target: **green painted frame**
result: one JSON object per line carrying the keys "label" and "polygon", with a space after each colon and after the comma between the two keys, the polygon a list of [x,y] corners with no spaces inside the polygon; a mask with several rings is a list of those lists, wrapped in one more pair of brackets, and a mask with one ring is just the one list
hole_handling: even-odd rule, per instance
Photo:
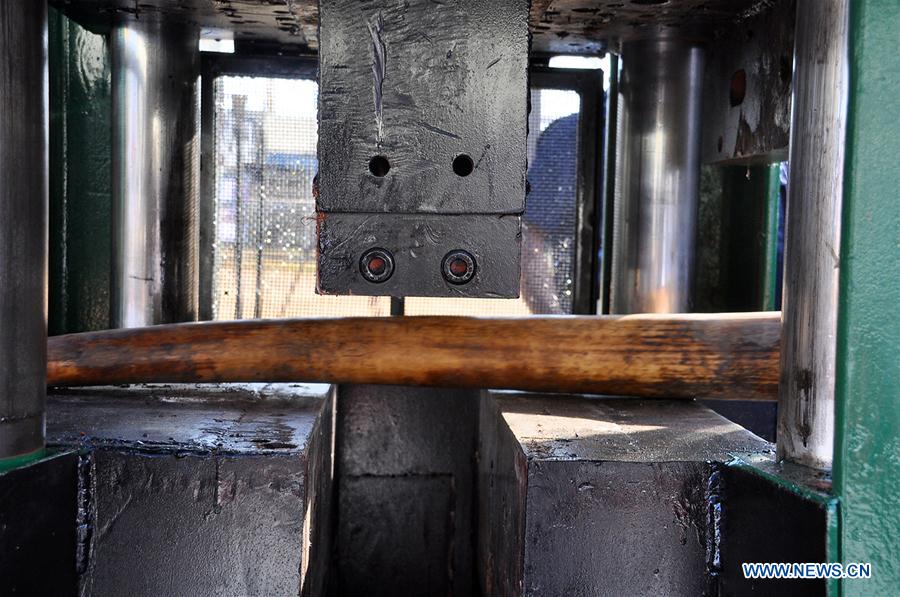
{"label": "green painted frame", "polygon": [[841,503],[841,548],[843,562],[872,562],[873,579],[842,582],[842,595],[892,595],[900,588],[900,392],[900,207],[900,123],[896,108],[900,94],[900,6],[897,0],[854,0],[850,6],[850,78],[842,223],[841,270],[837,343],[834,490]]}

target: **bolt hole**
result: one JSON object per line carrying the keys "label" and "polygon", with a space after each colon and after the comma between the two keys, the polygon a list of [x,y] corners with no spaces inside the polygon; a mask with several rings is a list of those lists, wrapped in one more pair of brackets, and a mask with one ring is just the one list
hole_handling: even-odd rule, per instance
{"label": "bolt hole", "polygon": [[360,271],[365,279],[370,282],[377,283],[385,282],[392,276],[394,269],[393,257],[389,251],[379,248],[374,248],[365,252],[360,260]]}
{"label": "bolt hole", "polygon": [[446,281],[455,285],[460,285],[468,283],[474,277],[476,268],[476,262],[474,257],[466,251],[460,250],[453,250],[444,257],[442,264],[442,272]]}
{"label": "bolt hole", "polygon": [[383,177],[390,171],[390,164],[388,160],[385,156],[377,155],[372,157],[369,163],[369,170],[375,177]]}
{"label": "bolt hole", "polygon": [[730,104],[733,107],[739,106],[744,100],[746,92],[746,74],[744,70],[740,69],[734,73],[731,79],[729,96]]}
{"label": "bolt hole", "polygon": [[470,175],[474,169],[474,163],[471,157],[466,154],[461,154],[454,159],[452,164],[453,170],[458,176],[465,177]]}

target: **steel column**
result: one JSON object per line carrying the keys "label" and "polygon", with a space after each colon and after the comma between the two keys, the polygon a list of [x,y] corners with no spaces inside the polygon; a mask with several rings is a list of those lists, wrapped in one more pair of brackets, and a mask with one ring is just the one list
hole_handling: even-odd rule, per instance
{"label": "steel column", "polygon": [[800,0],[798,4],[793,85],[793,108],[790,150],[791,175],[789,180],[785,240],[785,272],[778,429],[778,457],[818,468],[831,468],[834,439],[834,406],[837,305],[841,244],[841,217],[848,80],[848,24],[849,0]]}
{"label": "steel column", "polygon": [[47,8],[43,0],[7,0],[0,3],[0,459],[37,451],[44,446],[44,415],[46,372],[46,352],[48,196],[48,123]]}
{"label": "steel column", "polygon": [[704,54],[702,48],[692,42],[675,39],[634,40],[623,44],[620,92],[611,288],[611,313],[687,312],[694,257],[694,236],[699,188],[699,165]]}
{"label": "steel column", "polygon": [[111,322],[114,327],[130,327],[195,320],[198,312],[199,227],[198,206],[199,172],[199,66],[198,29],[151,19],[123,21],[111,31],[113,151],[113,245],[111,295]]}
{"label": "steel column", "polygon": [[603,151],[602,227],[603,225],[602,238],[600,303],[597,308],[598,314],[609,314],[611,310],[611,285],[615,205],[617,140],[618,125],[619,77],[619,60],[617,55],[609,54],[609,87],[606,96],[606,124]]}

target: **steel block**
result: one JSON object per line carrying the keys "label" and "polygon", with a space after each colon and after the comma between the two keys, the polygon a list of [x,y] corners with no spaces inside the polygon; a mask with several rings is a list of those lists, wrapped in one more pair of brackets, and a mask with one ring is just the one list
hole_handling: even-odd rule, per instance
{"label": "steel block", "polygon": [[[319,289],[320,293],[408,296],[518,296],[518,226],[525,198],[527,104],[528,4],[525,0],[468,0],[449,4],[415,0],[407,2],[333,0],[320,5],[319,197],[316,204],[320,217]],[[432,260],[433,250],[464,250],[474,254],[486,244],[491,250],[483,259],[502,264],[503,269],[479,268],[471,284],[457,284],[440,277],[442,253]],[[363,252],[381,242],[381,249],[423,260],[422,268],[439,275],[424,280],[412,271],[419,265],[398,259],[390,288],[362,274],[357,264]],[[498,241],[491,237],[499,221],[503,231]]]}

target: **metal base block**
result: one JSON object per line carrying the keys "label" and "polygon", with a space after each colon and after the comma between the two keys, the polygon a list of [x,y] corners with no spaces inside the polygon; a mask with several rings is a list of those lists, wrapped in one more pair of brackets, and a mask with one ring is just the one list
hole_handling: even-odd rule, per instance
{"label": "metal base block", "polygon": [[770,453],[773,446],[698,404],[693,402],[615,399],[495,393],[483,397],[479,452],[479,511],[478,552],[481,587],[485,594],[561,595],[566,594],[646,594],[703,595],[714,582],[716,539],[709,513],[713,462],[725,462],[735,452]]}
{"label": "metal base block", "polygon": [[837,503],[827,496],[827,479],[799,477],[772,465],[773,446],[696,402],[359,385],[338,387],[247,384],[238,386],[146,386],[51,392],[48,404],[48,439],[54,445],[81,448],[80,455],[61,456],[0,475],[0,572],[26,594],[134,595],[530,595],[593,594],[742,595],[757,589],[821,594],[826,582],[748,581],[741,576],[741,561],[825,562],[835,559]]}
{"label": "metal base block", "polygon": [[78,456],[70,452],[58,454],[24,467],[0,473],[0,577],[2,581],[1,595],[39,595],[72,596],[77,595],[76,558],[76,532],[77,474]]}
{"label": "metal base block", "polygon": [[830,594],[825,579],[781,580],[744,578],[741,564],[747,562],[813,562],[822,563],[839,561],[837,546],[837,500],[827,495],[831,483],[825,481],[821,474],[802,467],[786,465],[776,468],[769,460],[750,459],[752,464],[737,462],[722,468],[718,491],[721,504],[721,561],[717,595],[763,595],[797,597]]}
{"label": "metal base block", "polygon": [[[85,449],[80,470],[80,582],[82,595],[297,595],[300,589],[301,553],[307,491],[307,460],[310,441],[327,386],[314,388],[256,384],[239,386],[155,386],[89,389],[51,396],[48,419],[48,443]],[[74,519],[67,527],[74,534]]]}
{"label": "metal base block", "polygon": [[473,458],[476,440],[478,391],[383,386],[341,386],[338,391],[336,406],[336,478],[337,502],[334,595],[450,595],[461,596],[477,594],[474,584],[474,556],[471,542],[476,522],[473,510],[475,489]]}

